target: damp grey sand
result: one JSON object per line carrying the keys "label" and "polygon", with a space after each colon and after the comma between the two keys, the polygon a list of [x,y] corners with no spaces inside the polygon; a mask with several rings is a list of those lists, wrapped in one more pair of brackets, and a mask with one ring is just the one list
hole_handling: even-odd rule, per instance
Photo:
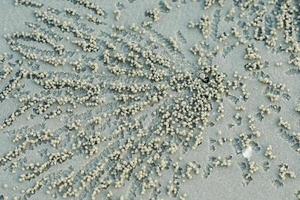
{"label": "damp grey sand", "polygon": [[295,0],[118,0],[1,0],[0,6],[0,199],[11,200],[67,199],[76,200],[164,200],[170,199],[187,200],[300,200],[300,194],[300,40],[300,3]]}

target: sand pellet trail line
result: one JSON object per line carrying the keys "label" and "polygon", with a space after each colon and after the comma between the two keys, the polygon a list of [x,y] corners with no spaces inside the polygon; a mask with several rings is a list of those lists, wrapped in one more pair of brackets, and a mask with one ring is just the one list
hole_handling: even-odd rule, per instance
{"label": "sand pellet trail line", "polygon": [[300,0],[294,0],[0,0],[0,200],[216,200],[300,200]]}

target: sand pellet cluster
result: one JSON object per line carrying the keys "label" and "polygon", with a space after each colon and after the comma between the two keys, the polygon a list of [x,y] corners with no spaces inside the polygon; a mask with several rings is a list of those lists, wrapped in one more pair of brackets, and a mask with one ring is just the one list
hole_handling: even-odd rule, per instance
{"label": "sand pellet cluster", "polygon": [[1,0],[0,6],[0,200],[53,200],[57,199],[86,200],[163,200],[171,199],[188,200],[250,200],[254,199],[269,200],[300,200],[300,2],[295,0],[93,0]]}

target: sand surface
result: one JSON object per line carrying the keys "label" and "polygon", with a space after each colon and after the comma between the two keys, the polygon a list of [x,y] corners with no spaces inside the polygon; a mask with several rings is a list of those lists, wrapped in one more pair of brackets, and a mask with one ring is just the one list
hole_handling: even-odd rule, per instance
{"label": "sand surface", "polygon": [[298,0],[120,0],[0,0],[0,199],[24,199],[41,200],[64,199],[87,200],[91,199],[136,200],[176,199],[211,200],[300,200],[300,8]]}

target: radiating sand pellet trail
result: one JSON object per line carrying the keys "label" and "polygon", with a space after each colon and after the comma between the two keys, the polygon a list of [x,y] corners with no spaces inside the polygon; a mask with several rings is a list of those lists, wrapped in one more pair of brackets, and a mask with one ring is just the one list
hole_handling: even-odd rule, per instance
{"label": "radiating sand pellet trail", "polygon": [[62,199],[79,200],[243,200],[300,200],[300,4],[297,0],[99,0],[1,0],[0,6],[0,200],[58,200]]}

